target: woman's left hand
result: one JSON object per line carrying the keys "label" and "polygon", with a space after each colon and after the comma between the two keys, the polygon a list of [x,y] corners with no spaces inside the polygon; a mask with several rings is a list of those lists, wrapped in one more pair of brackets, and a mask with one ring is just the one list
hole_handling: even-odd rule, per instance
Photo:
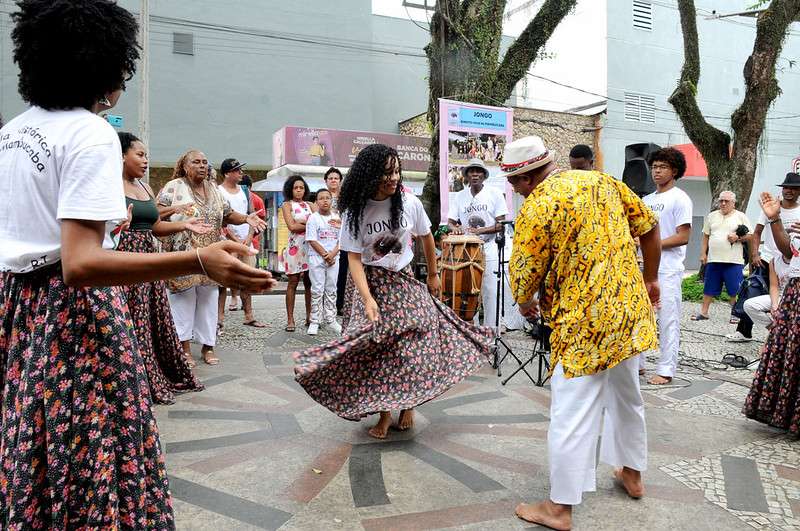
{"label": "woman's left hand", "polygon": [[438,273],[431,274],[433,275],[428,275],[427,280],[427,286],[429,291],[431,295],[438,298],[440,296],[441,288],[441,282]]}
{"label": "woman's left hand", "polygon": [[256,212],[252,213],[248,215],[246,221],[250,226],[254,228],[255,232],[258,233],[262,232],[266,227],[266,222],[259,217],[259,214],[261,214],[265,211],[263,209]]}
{"label": "woman's left hand", "polygon": [[198,218],[193,217],[188,219],[184,221],[185,230],[189,231],[196,234],[207,234],[213,230],[213,226],[205,222]]}

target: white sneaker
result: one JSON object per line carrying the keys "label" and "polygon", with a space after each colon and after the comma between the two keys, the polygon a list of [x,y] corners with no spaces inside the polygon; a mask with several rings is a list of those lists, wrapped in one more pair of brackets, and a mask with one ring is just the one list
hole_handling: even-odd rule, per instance
{"label": "white sneaker", "polygon": [[748,338],[744,336],[741,332],[737,331],[734,333],[725,335],[726,341],[730,342],[739,343],[749,342],[752,341],[752,338]]}
{"label": "white sneaker", "polygon": [[311,323],[309,326],[307,331],[308,335],[317,335],[318,333],[319,328],[319,324],[315,323]]}
{"label": "white sneaker", "polygon": [[342,332],[342,325],[335,320],[332,322],[325,325],[331,329],[333,331],[335,335],[340,335]]}

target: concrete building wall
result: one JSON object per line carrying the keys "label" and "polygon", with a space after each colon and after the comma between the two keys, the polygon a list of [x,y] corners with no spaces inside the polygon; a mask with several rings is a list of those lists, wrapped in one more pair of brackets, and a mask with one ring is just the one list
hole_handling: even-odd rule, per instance
{"label": "concrete building wall", "polygon": [[[150,151],[153,164],[171,166],[187,148],[201,148],[216,166],[230,155],[261,169],[272,164],[271,134],[283,125],[291,125],[374,131],[397,132],[397,121],[424,109],[427,103],[427,62],[422,51],[429,35],[407,20],[372,15],[370,0],[310,0],[295,3],[273,0],[151,0],[150,118],[151,122]],[[7,119],[26,109],[16,90],[17,72],[12,60],[9,13],[15,9],[9,0],[0,0],[0,113]],[[128,82],[128,90],[112,113],[124,116],[124,130],[137,131],[139,76]],[[173,54],[173,32],[194,33],[194,55]],[[120,0],[120,5],[137,13],[139,0]],[[219,25],[233,27],[236,31],[224,31]],[[393,53],[378,53],[370,49],[380,49]]]}
{"label": "concrete building wall", "polygon": [[[624,166],[624,145],[641,142],[653,142],[662,146],[690,142],[667,99],[674,89],[683,63],[683,44],[678,10],[675,2],[652,1],[652,31],[633,27],[633,0],[608,0],[608,113],[602,136],[607,170],[620,177]],[[713,20],[706,18],[714,11],[719,14],[745,11],[753,3],[747,0],[697,0],[697,22],[700,41],[701,69],[698,98],[702,110],[713,125],[729,131],[731,114],[741,103],[744,93],[742,69],[751,51],[755,34],[755,19],[740,17]],[[800,24],[795,24],[785,44],[777,76],[783,92],[770,111],[767,129],[760,157],[758,171],[749,205],[736,205],[754,221],[758,213],[757,192],[765,190],[775,191],[774,184],[781,181],[788,170],[792,159],[800,153],[799,118],[774,120],[780,116],[800,115],[800,100],[794,96],[800,91],[800,69],[788,62],[800,55]],[[625,94],[634,92],[654,97],[655,117],[654,124],[625,119]],[[686,181],[678,183],[693,197],[696,215],[702,216],[709,212],[711,199],[707,181]]]}

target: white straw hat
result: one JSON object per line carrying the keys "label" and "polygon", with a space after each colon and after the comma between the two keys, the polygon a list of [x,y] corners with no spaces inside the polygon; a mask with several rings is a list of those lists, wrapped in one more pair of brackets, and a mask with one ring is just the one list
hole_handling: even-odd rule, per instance
{"label": "white straw hat", "polygon": [[507,144],[503,153],[503,161],[500,165],[501,169],[506,177],[521,174],[548,164],[554,160],[554,153],[546,148],[542,139],[538,136],[527,136],[519,139]]}

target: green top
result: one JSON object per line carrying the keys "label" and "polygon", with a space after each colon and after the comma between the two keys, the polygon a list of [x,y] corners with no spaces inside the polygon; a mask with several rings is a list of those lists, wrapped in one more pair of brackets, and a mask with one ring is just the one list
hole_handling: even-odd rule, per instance
{"label": "green top", "polygon": [[126,206],[133,205],[129,230],[138,231],[151,231],[153,226],[159,219],[159,213],[156,205],[154,199],[141,200],[133,199],[126,196]]}

